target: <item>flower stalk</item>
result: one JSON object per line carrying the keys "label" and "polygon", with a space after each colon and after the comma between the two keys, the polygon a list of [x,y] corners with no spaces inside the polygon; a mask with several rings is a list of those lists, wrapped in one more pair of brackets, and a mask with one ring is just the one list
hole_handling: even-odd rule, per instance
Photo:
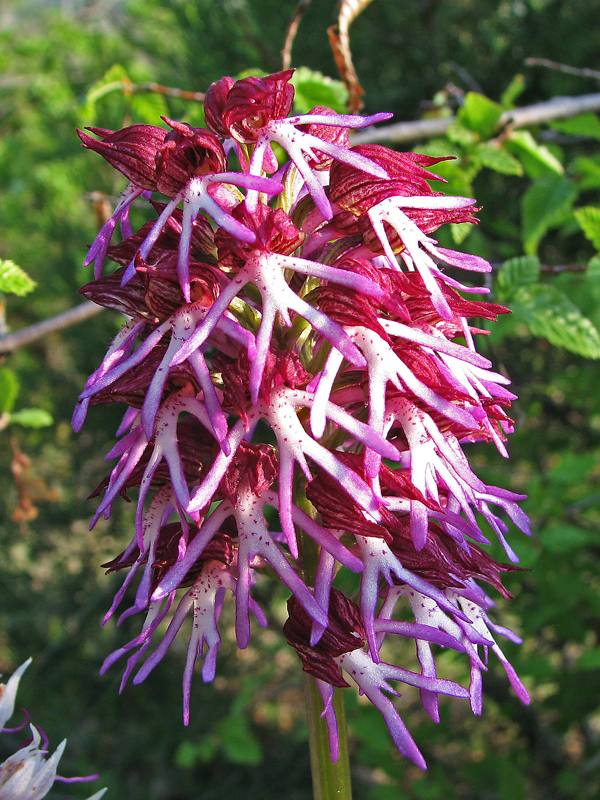
{"label": "flower stalk", "polygon": [[322,698],[317,686],[316,679],[305,673],[304,680],[304,690],[308,729],[314,800],[352,800],[351,773],[348,746],[348,734],[345,711],[345,696],[340,688],[334,690],[333,707],[337,719],[339,735],[339,750],[337,759],[334,763],[331,758],[328,727],[322,716]]}

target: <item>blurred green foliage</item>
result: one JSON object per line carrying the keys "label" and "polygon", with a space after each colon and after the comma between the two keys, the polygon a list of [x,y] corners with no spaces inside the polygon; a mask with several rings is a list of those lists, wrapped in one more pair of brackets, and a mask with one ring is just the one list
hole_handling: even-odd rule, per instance
{"label": "blurred green foliage", "polygon": [[[509,462],[475,445],[470,454],[482,480],[529,494],[524,506],[533,519],[533,537],[512,541],[527,571],[506,578],[516,600],[498,603],[498,620],[520,631],[526,643],[505,650],[532,692],[533,704],[526,709],[513,697],[501,668],[493,664],[484,682],[485,715],[474,719],[464,703],[445,702],[442,726],[432,725],[409,689],[401,700],[405,718],[431,766],[423,775],[396,754],[379,713],[351,694],[348,699],[356,797],[368,800],[500,800],[595,798],[600,777],[600,404],[598,359],[600,355],[600,121],[594,113],[526,130],[496,131],[502,110],[559,95],[597,91],[597,82],[551,70],[523,67],[526,56],[548,57],[580,67],[593,66],[600,47],[599,4],[588,0],[522,0],[395,3],[377,0],[352,25],[352,48],[368,111],[391,110],[400,119],[457,114],[446,136],[418,145],[420,152],[457,157],[436,167],[449,192],[477,197],[484,207],[478,227],[453,226],[442,243],[483,255],[495,265],[491,299],[510,305],[514,313],[499,320],[485,344],[497,367],[510,375],[518,396]],[[285,596],[276,585],[259,588],[274,625],[239,654],[232,635],[225,635],[214,685],[194,681],[190,728],[181,726],[181,676],[185,647],[176,645],[143,685],[119,691],[118,667],[99,677],[102,659],[137,633],[138,620],[99,627],[117,584],[97,567],[127,543],[133,515],[125,503],[89,533],[92,504],[85,497],[107,471],[102,459],[119,421],[117,408],[96,408],[82,434],[74,436],[68,423],[75,398],[120,323],[107,313],[6,357],[0,371],[0,410],[22,424],[0,432],[0,543],[0,666],[5,674],[33,654],[19,699],[56,745],[66,734],[70,741],[60,769],[66,775],[100,772],[111,798],[134,800],[280,800],[309,800],[311,792],[299,662],[275,632],[285,616]],[[280,49],[297,0],[72,0],[68,2],[13,0],[0,7],[0,264],[17,264],[38,286],[26,295],[5,266],[0,291],[11,292],[2,322],[13,331],[71,307],[90,272],[80,266],[97,229],[98,192],[113,204],[124,183],[102,160],[81,149],[73,128],[93,124],[114,128],[132,122],[156,123],[161,113],[202,125],[202,105],[131,87],[150,82],[200,92],[221,75],[281,69]],[[293,64],[309,68],[296,74],[299,111],[324,103],[339,107],[346,101],[342,86],[321,76],[336,76],[325,28],[334,21],[334,0],[313,0],[302,20],[293,51]],[[466,681],[465,664],[451,652],[442,658],[447,676]],[[0,759],[16,749],[18,735],[0,741]],[[56,423],[45,430],[24,412],[33,410]],[[397,657],[410,668],[415,658],[409,643]],[[87,797],[86,786],[70,796]]]}

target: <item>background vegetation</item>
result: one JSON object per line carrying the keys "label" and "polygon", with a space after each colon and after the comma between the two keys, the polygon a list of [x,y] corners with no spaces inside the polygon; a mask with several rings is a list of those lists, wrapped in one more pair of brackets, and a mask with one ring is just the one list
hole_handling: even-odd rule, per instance
{"label": "background vegetation", "polygon": [[[517,599],[499,605],[499,619],[522,634],[526,644],[505,649],[534,696],[531,707],[523,708],[512,694],[501,668],[493,665],[484,682],[484,717],[474,720],[464,704],[446,703],[440,727],[428,723],[410,692],[402,699],[406,719],[431,767],[424,775],[397,756],[378,712],[352,697],[348,698],[357,800],[502,800],[595,798],[600,777],[600,422],[600,257],[600,121],[594,113],[517,132],[496,128],[503,108],[598,91],[598,79],[523,64],[527,57],[548,58],[580,68],[598,67],[600,36],[598,0],[455,0],[451,3],[376,1],[353,23],[352,48],[368,112],[391,110],[398,120],[459,114],[445,137],[413,144],[416,150],[457,155],[444,168],[450,191],[476,196],[484,204],[479,227],[469,234],[455,227],[446,243],[486,256],[495,266],[492,295],[515,310],[511,318],[498,324],[487,345],[495,362],[510,375],[519,397],[509,463],[474,447],[472,455],[484,480],[528,493],[525,508],[533,518],[534,536],[512,540],[527,572],[506,579]],[[87,525],[94,505],[85,498],[108,469],[101,459],[119,421],[112,407],[95,409],[83,433],[74,436],[69,422],[74,400],[120,322],[105,312],[84,323],[50,335],[6,357],[0,371],[0,669],[6,674],[32,654],[35,660],[23,681],[19,700],[56,745],[67,734],[70,743],[60,769],[67,775],[99,771],[112,799],[126,800],[309,800],[311,792],[299,662],[277,633],[263,632],[246,652],[237,652],[232,634],[224,639],[215,685],[194,684],[191,726],[181,725],[181,671],[184,655],[175,649],[140,687],[128,687],[118,698],[119,668],[97,675],[104,656],[130,638],[137,623],[99,627],[116,585],[99,567],[128,541],[131,516],[125,504],[90,534]],[[62,0],[5,0],[0,11],[0,258],[18,264],[38,285],[5,283],[4,331],[14,331],[72,307],[90,272],[80,265],[97,229],[98,191],[112,203],[124,185],[103,160],[83,151],[73,130],[77,126],[119,127],[125,122],[155,123],[161,113],[201,124],[200,104],[134,88],[150,81],[189,91],[204,91],[212,80],[249,69],[280,70],[280,50],[297,0]],[[333,0],[312,0],[301,22],[291,62],[337,77],[325,30],[334,20]],[[271,586],[270,614],[280,624],[285,597]],[[19,736],[0,741],[0,761],[17,747]],[[448,653],[448,667],[461,678],[463,666]],[[304,86],[308,98],[325,85]],[[73,798],[90,794],[81,787],[70,790]]]}

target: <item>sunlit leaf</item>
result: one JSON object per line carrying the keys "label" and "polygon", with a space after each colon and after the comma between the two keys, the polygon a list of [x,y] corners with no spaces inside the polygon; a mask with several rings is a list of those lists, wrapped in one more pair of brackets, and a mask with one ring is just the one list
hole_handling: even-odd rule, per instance
{"label": "sunlit leaf", "polygon": [[122,92],[127,84],[131,82],[124,68],[118,64],[113,64],[102,77],[90,87],[79,110],[79,115],[83,124],[92,125],[96,122],[96,104],[98,100],[109,94],[116,92]]}
{"label": "sunlit leaf", "polygon": [[597,114],[586,112],[567,119],[554,121],[550,123],[550,127],[567,135],[587,137],[600,140],[600,120]]}
{"label": "sunlit leaf", "polygon": [[53,424],[53,418],[47,411],[37,408],[25,408],[11,414],[11,423],[15,423],[28,428],[38,428],[47,427]]}
{"label": "sunlit leaf", "polygon": [[471,157],[483,166],[503,174],[522,176],[523,169],[519,161],[506,150],[491,144],[482,144],[471,153]]}
{"label": "sunlit leaf", "polygon": [[8,412],[11,412],[20,390],[20,383],[15,373],[7,367],[0,368],[0,414]]}
{"label": "sunlit leaf", "polygon": [[502,107],[481,94],[474,92],[470,92],[465,96],[464,104],[459,111],[457,117],[461,124],[472,131],[478,134],[481,140],[489,139],[495,131],[503,111]]}
{"label": "sunlit leaf", "polygon": [[518,130],[509,132],[506,142],[508,149],[518,158],[529,177],[535,179],[548,172],[555,173],[560,175],[564,174],[564,167],[555,155],[543,144],[537,141],[528,130]]}
{"label": "sunlit leaf", "polygon": [[477,139],[475,132],[465,125],[458,119],[453,121],[446,131],[447,138],[453,143],[467,148],[474,145],[476,143]]}
{"label": "sunlit leaf", "polygon": [[500,101],[501,104],[504,109],[509,109],[514,106],[514,102],[517,98],[524,90],[526,88],[525,79],[522,74],[516,74],[513,78],[501,96]]}
{"label": "sunlit leaf", "polygon": [[157,93],[145,93],[135,93],[131,98],[131,113],[134,120],[141,123],[154,125],[161,124],[160,119],[161,116],[168,116],[168,108],[164,96]]}
{"label": "sunlit leaf", "polygon": [[460,245],[467,237],[473,229],[473,225],[470,223],[454,223],[450,225],[450,230],[453,241],[456,245]]}
{"label": "sunlit leaf", "polygon": [[0,260],[0,292],[15,294],[19,296],[24,296],[30,293],[34,289],[37,284],[18,266],[13,262],[9,260]]}
{"label": "sunlit leaf", "polygon": [[600,250],[600,208],[589,206],[575,210],[574,215],[587,239],[592,243],[597,250]]}
{"label": "sunlit leaf", "polygon": [[346,109],[348,100],[348,92],[343,82],[328,77],[319,72],[310,69],[306,67],[300,67],[295,72],[290,81],[295,88],[294,109],[301,113],[306,113],[316,106],[323,106],[331,108],[339,113],[344,113]]}

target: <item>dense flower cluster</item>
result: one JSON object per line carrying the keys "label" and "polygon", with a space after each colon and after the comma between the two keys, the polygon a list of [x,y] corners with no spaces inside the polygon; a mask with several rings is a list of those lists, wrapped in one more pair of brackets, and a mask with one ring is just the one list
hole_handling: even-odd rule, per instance
{"label": "dense flower cluster", "polygon": [[[266,617],[251,593],[266,571],[275,571],[291,592],[285,634],[321,690],[333,757],[338,746],[332,692],[351,678],[382,712],[399,750],[424,767],[423,759],[389,697],[393,680],[419,687],[424,708],[437,721],[439,694],[469,698],[475,714],[481,711],[481,676],[490,648],[503,663],[516,693],[527,703],[527,693],[496,641],[496,635],[517,638],[487,618],[492,602],[478,583],[484,581],[506,596],[499,575],[516,567],[495,562],[483,549],[482,520],[501,540],[511,563],[517,558],[505,539],[506,516],[527,533],[527,521],[513,493],[484,483],[471,471],[462,444],[489,440],[505,455],[504,440],[511,429],[509,381],[475,350],[469,318],[492,320],[507,309],[461,295],[486,290],[463,285],[445,267],[483,273],[491,268],[484,259],[440,247],[431,234],[444,223],[476,223],[474,200],[433,191],[430,167],[442,160],[372,145],[352,147],[348,132],[388,118],[387,113],[361,118],[318,107],[306,115],[290,116],[294,93],[289,70],[263,78],[221,79],[209,88],[205,105],[207,130],[165,119],[169,129],[136,124],[115,132],[97,128],[79,134],[84,146],[102,155],[131,182],[92,246],[87,263],[95,262],[95,279],[81,290],[85,296],[129,317],[80,396],[73,423],[79,430],[90,405],[119,401],[127,406],[110,458],[118,462],[94,494],[102,496],[92,525],[132,488],[138,489],[135,531],[128,548],[106,567],[129,572],[106,617],[112,617],[137,577],[134,603],[120,617],[146,612],[140,635],[106,659],[105,668],[126,655],[125,681],[141,682],[162,658],[190,613],[193,621],[184,678],[184,718],[188,720],[190,684],[197,659],[205,681],[213,679],[220,638],[217,619],[228,592],[235,602],[237,642],[248,646],[251,614],[264,626]],[[472,669],[469,689],[437,676],[432,644],[465,653]],[[381,661],[383,639],[393,634],[415,640],[420,674]],[[332,585],[340,565],[361,575],[356,604]],[[299,560],[298,535],[319,553],[315,579],[309,581]],[[148,200],[152,218],[134,233],[128,220],[131,203],[140,196]],[[165,618],[170,620],[162,640],[148,655],[156,630]],[[112,274],[102,274],[106,258],[119,265]],[[119,222],[123,241],[110,244]]]}

